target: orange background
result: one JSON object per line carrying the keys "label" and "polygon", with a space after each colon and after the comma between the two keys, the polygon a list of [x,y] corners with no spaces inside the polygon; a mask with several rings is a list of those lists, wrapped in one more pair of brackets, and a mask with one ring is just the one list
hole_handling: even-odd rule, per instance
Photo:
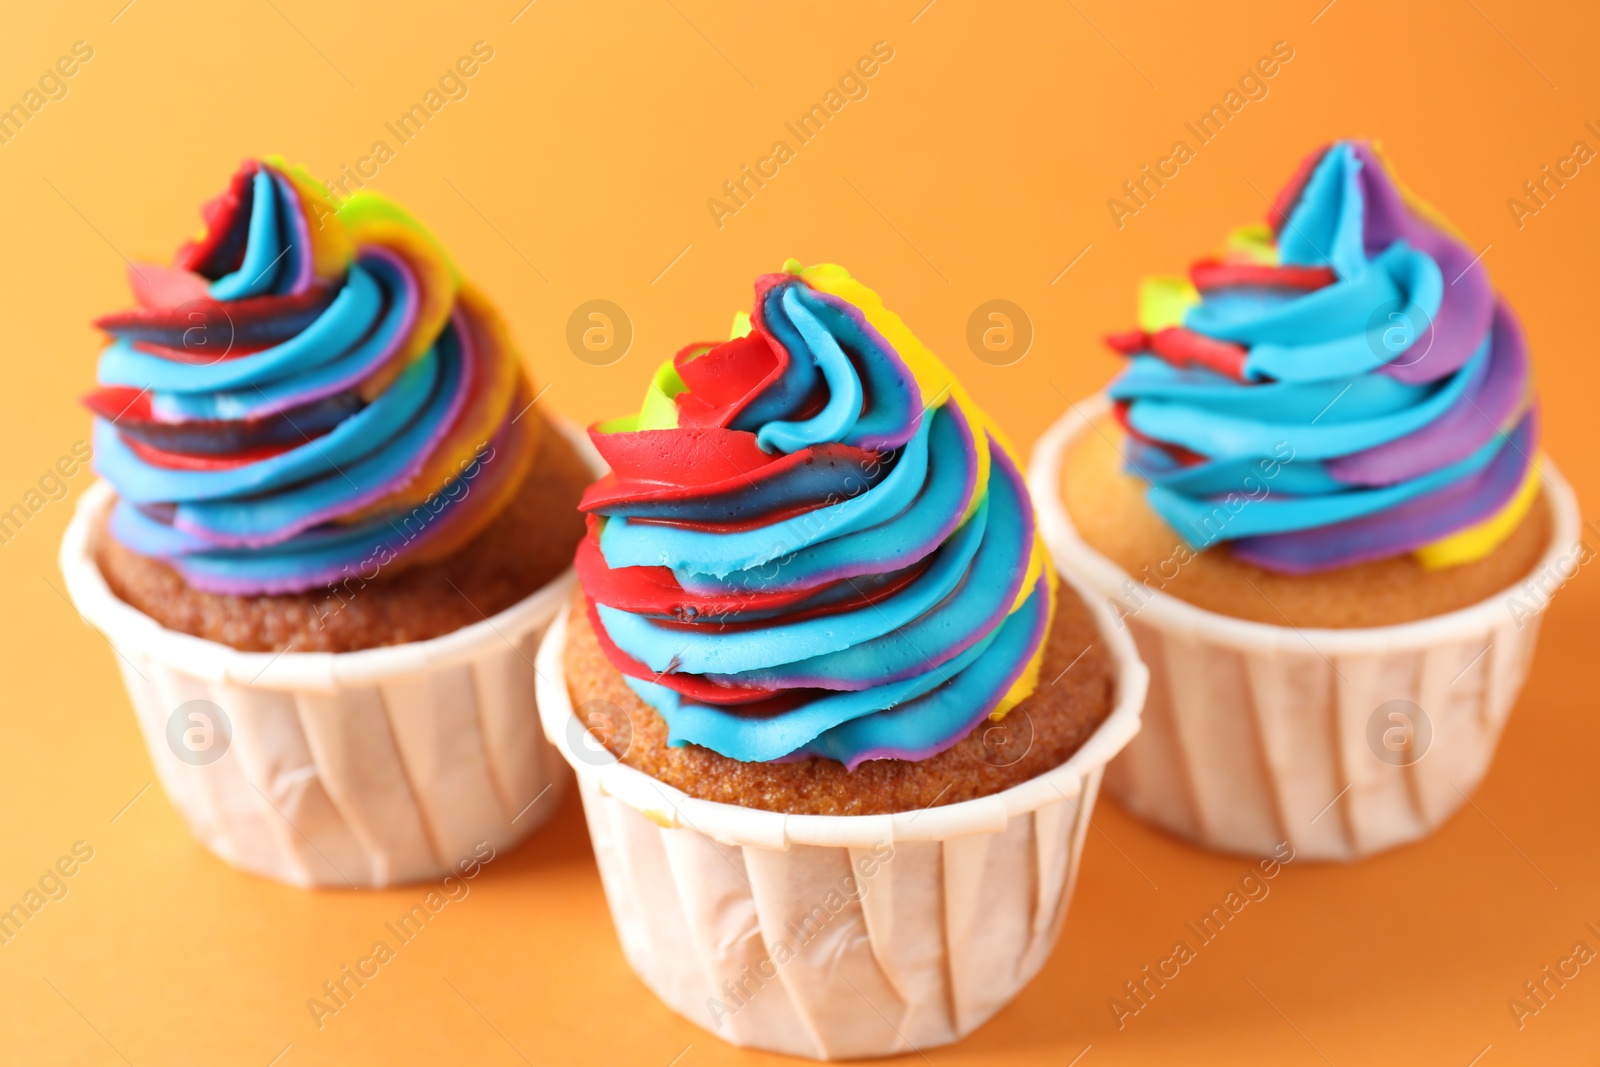
{"label": "orange background", "polygon": [[[1464,229],[1526,325],[1544,394],[1546,446],[1588,502],[1600,499],[1594,331],[1600,164],[1590,164],[1519,230],[1505,201],[1600,123],[1594,6],[1488,0],[1398,5],[1356,0],[1157,5],[1141,11],[1103,0],[1012,7],[969,0],[721,5],[705,0],[363,5],[99,0],[91,5],[13,4],[0,37],[0,105],[18,98],[77,40],[95,54],[0,152],[7,388],[0,392],[0,508],[11,506],[89,427],[75,399],[90,385],[98,344],[91,317],[129,304],[122,255],[166,258],[243,156],[279,151],[327,177],[352,164],[479,39],[495,56],[373,180],[428,222],[507,313],[549,405],[581,421],[633,409],[654,364],[687,341],[721,337],[756,275],[793,257],[844,262],[909,321],[1025,448],[1060,410],[1114,373],[1098,335],[1130,325],[1138,276],[1181,269],[1236,223],[1256,220],[1304,152],[1335,135],[1380,137],[1404,179]],[[613,935],[575,799],[527,844],[502,857],[319,1032],[304,1004],[424,891],[304,893],[233,872],[191,840],[154,778],[108,650],[64,601],[53,555],[84,474],[0,551],[5,698],[0,764],[0,903],[8,905],[79,839],[95,856],[0,954],[0,1060],[33,1064],[326,1064],[423,1062],[690,1065],[763,1062],[670,1015],[626,969]],[[1485,785],[1434,839],[1351,867],[1293,865],[1120,1033],[1106,1002],[1239,880],[1247,861],[1193,850],[1101,804],[1063,940],[1042,975],[1000,1016],[958,1047],[928,1051],[931,1063],[1591,1063],[1600,1052],[1600,963],[1587,966],[1519,1032],[1505,1002],[1600,922],[1594,633],[1600,632],[1600,581],[1585,571],[1554,602],[1534,671]],[[1281,39],[1295,54],[1228,126],[1119,231],[1105,203]],[[1010,367],[980,363],[964,342],[970,311],[996,297],[1024,307],[1037,333],[1030,353]],[[625,307],[636,333],[626,358],[603,368],[577,360],[564,341],[569,313],[595,297]],[[895,54],[817,138],[798,148],[783,129],[881,39]],[[796,155],[740,212],[715,226],[705,201],[783,137]]]}

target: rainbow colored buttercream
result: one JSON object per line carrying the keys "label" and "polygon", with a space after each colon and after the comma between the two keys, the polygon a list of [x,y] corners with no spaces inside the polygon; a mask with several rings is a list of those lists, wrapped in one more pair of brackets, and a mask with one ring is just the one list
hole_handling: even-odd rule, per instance
{"label": "rainbow colored buttercream", "polygon": [[464,544],[500,511],[528,468],[538,433],[517,417],[530,401],[528,383],[498,315],[460,276],[434,237],[391,201],[363,192],[336,206],[320,184],[298,169],[271,159],[245,162],[226,191],[203,209],[204,231],[179,249],[172,266],[133,264],[129,274],[138,307],[97,320],[112,339],[99,360],[99,388],[85,400],[95,414],[95,467],[118,491],[110,533],[133,551],[168,562],[197,590],[244,595],[292,593],[439,558]]}
{"label": "rainbow colored buttercream", "polygon": [[1515,317],[1492,289],[1480,256],[1390,175],[1374,146],[1343,140],[1310,156],[1270,210],[1269,225],[1236,230],[1222,255],[1195,263],[1188,278],[1149,278],[1141,290],[1139,329],[1107,339],[1130,363],[1109,389],[1130,439],[1128,468],[1149,483],[1148,501],[1197,550],[1227,541],[1237,557],[1282,573],[1307,573],[1412,553],[1427,567],[1445,567],[1484,557],[1511,533],[1537,496],[1538,417],[1526,347]]}
{"label": "rainbow colored buttercream", "polygon": [[873,293],[835,265],[802,268],[791,260],[783,272],[758,279],[753,312],[738,316],[730,341],[688,346],[657,370],[640,413],[594,427],[590,436],[613,468],[582,499],[590,530],[576,557],[589,617],[603,649],[637,694],[663,716],[673,745],[693,743],[746,763],[830,757],[852,768],[869,759],[923,760],[955,744],[986,717],[1001,717],[1033,691],[1055,603],[1055,588],[1017,463],[1001,437],[940,362]]}

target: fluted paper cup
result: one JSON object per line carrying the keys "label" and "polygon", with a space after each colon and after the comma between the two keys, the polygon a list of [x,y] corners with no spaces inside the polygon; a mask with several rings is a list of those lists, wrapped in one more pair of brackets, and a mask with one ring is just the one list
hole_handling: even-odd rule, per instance
{"label": "fluted paper cup", "polygon": [[[571,569],[517,604],[481,622],[430,640],[346,653],[249,653],[171,630],[114,596],[95,562],[92,539],[115,493],[102,481],[84,493],[62,544],[60,562],[71,598],[82,616],[105,635],[114,650],[159,779],[197,839],[234,867],[297,886],[377,887],[441,877],[485,842],[499,850],[520,840],[554,812],[570,776],[539,730],[533,663],[539,641],[576,581]],[[552,419],[593,468],[604,469],[585,438]]]}
{"label": "fluted paper cup", "polygon": [[995,796],[900,814],[869,816],[788,815],[697,799],[616,760],[590,737],[573,711],[564,673],[566,612],[554,622],[538,653],[539,707],[548,738],[575,769],[602,880],[624,955],[643,982],[674,1011],[733,1044],[822,1060],[893,1055],[950,1043],[971,1032],[1007,1004],[1044,964],[1061,930],[1104,765],[1137,732],[1148,676],[1126,632],[1117,631],[1103,603],[1089,604],[1116,662],[1116,704],[1111,714],[1067,763]]}
{"label": "fluted paper cup", "polygon": [[1142,732],[1107,770],[1106,789],[1132,812],[1197,844],[1232,852],[1266,856],[1287,841],[1301,859],[1352,860],[1421,838],[1449,819],[1483,778],[1532,658],[1540,616],[1552,593],[1584,559],[1575,495],[1548,459],[1539,464],[1553,518],[1550,546],[1526,582],[1462,610],[1404,624],[1360,629],[1304,629],[1240,620],[1196,607],[1163,592],[1151,592],[1080,538],[1065,509],[1059,487],[1062,458],[1072,442],[1109,408],[1102,396],[1069,410],[1037,443],[1028,474],[1043,536],[1059,568],[1080,578],[1131,632],[1153,676]]}

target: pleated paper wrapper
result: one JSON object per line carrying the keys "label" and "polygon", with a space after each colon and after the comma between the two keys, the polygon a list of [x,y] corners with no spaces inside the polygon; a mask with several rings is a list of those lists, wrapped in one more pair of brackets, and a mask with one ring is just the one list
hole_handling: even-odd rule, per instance
{"label": "pleated paper wrapper", "polygon": [[547,735],[575,770],[602,880],[624,955],[643,982],[674,1011],[730,1043],[816,1059],[845,1059],[910,1053],[956,1041],[994,1015],[1014,997],[1046,961],[1062,929],[1103,767],[1137,730],[1148,676],[1126,634],[1115,632],[1103,605],[1091,605],[1118,665],[1116,708],[1080,750],[1056,769],[995,796],[912,812],[877,816],[787,815],[696,799],[614,759],[575,718],[564,674],[565,612],[551,628],[539,653],[540,708]]}
{"label": "pleated paper wrapper", "polygon": [[[93,540],[101,516],[115,499],[103,481],[85,491],[65,537],[59,558],[71,598],[82,616],[110,641],[160,782],[197,839],[234,867],[297,886],[374,888],[441,877],[484,842],[500,850],[519,841],[556,810],[571,774],[541,735],[533,663],[540,639],[576,581],[570,569],[531,596],[490,618],[431,640],[347,653],[248,653],[166,629],[112,594],[94,559]],[[219,758],[201,765],[182,758],[170,740],[169,721],[182,705],[199,700],[213,703],[227,719],[227,746]],[[600,462],[582,435],[560,426],[593,467]]]}
{"label": "pleated paper wrapper", "polygon": [[[1229,852],[1268,856],[1280,841],[1292,845],[1301,859],[1352,860],[1422,838],[1449,819],[1483,778],[1533,657],[1540,612],[1580,558],[1578,505],[1570,488],[1547,459],[1539,462],[1554,520],[1551,545],[1528,581],[1469,608],[1401,625],[1347,630],[1275,626],[1227,617],[1144,588],[1079,537],[1060,499],[1061,460],[1073,441],[1109,408],[1102,396],[1075,406],[1040,438],[1028,473],[1043,535],[1059,568],[1076,576],[1120,616],[1153,674],[1143,730],[1106,771],[1106,790],[1135,814],[1197,844]],[[1391,727],[1410,731],[1415,747],[1398,760],[1381,758],[1383,733]],[[1424,718],[1432,734],[1425,748],[1420,743]],[[1128,594],[1129,583],[1140,591],[1143,607]]]}

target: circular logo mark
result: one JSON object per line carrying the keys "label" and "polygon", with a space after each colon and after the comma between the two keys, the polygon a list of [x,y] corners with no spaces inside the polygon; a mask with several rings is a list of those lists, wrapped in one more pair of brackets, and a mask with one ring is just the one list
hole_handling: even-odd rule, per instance
{"label": "circular logo mark", "polygon": [[1007,366],[1018,362],[1026,355],[1032,344],[1034,333],[1032,320],[1021,307],[1009,300],[989,300],[978,306],[972,313],[967,323],[966,336],[969,348],[978,359],[993,366]]}
{"label": "circular logo mark", "polygon": [[982,746],[982,757],[985,763],[997,767],[1008,767],[1020,761],[1031,749],[1035,736],[1033,723],[1025,710],[1014,709],[998,722],[990,721],[983,726],[980,738]]}
{"label": "circular logo mark", "polygon": [[1416,703],[1405,699],[1392,699],[1378,706],[1369,717],[1366,730],[1366,738],[1370,749],[1379,760],[1393,766],[1408,766],[1420,760],[1429,749],[1432,739],[1431,721],[1423,709]]}
{"label": "circular logo mark", "polygon": [[1391,299],[1380,304],[1369,317],[1365,334],[1369,348],[1375,356],[1390,366],[1403,367],[1419,363],[1430,352],[1434,338],[1433,323],[1424,310],[1404,299]]}
{"label": "circular logo mark", "polygon": [[169,717],[165,731],[168,747],[180,760],[191,765],[202,766],[213,763],[225,754],[231,744],[231,723],[222,708],[212,701],[201,698],[187,701],[175,708]]}
{"label": "circular logo mark", "polygon": [[631,319],[620,306],[608,300],[596,299],[581,304],[572,313],[567,322],[566,335],[569,348],[578,359],[595,366],[606,366],[616,363],[626,355],[631,346],[634,333]]}
{"label": "circular logo mark", "polygon": [[211,365],[227,357],[235,341],[235,326],[225,306],[209,299],[195,299],[178,305],[173,312],[178,324],[184,328],[179,342],[186,362],[197,365]]}
{"label": "circular logo mark", "polygon": [[577,707],[567,726],[567,740],[569,749],[578,760],[593,766],[605,766],[616,762],[630,750],[633,738],[632,722],[626,712],[615,704],[604,700],[590,700]]}

